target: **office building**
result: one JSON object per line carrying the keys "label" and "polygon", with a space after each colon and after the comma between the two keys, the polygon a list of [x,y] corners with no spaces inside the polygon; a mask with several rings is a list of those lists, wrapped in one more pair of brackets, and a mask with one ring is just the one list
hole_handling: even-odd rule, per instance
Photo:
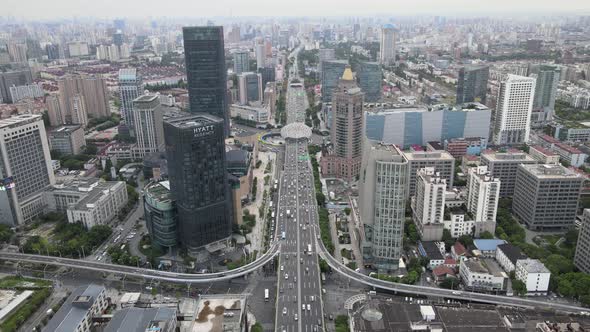
{"label": "office building", "polygon": [[190,106],[189,109],[191,113],[207,113],[220,118],[224,121],[224,134],[227,138],[229,134],[229,107],[227,99],[227,77],[224,47],[223,27],[219,26],[203,26],[201,27],[184,27],[183,32],[185,59]]}
{"label": "office building", "polygon": [[479,237],[484,232],[495,233],[496,219],[498,205],[499,201],[501,184],[500,180],[491,176],[486,166],[470,167],[468,171],[467,188],[467,199],[466,206],[468,211],[473,217],[475,224],[474,236]]}
{"label": "office building", "polygon": [[397,29],[391,24],[386,24],[381,28],[380,49],[380,63],[384,65],[391,65],[396,62],[396,57],[397,49],[396,51],[397,35]]}
{"label": "office building", "polygon": [[55,182],[51,162],[50,150],[47,136],[41,115],[34,115],[26,114],[0,120],[0,179],[4,179],[0,191],[0,223],[12,226],[21,226],[31,221],[37,216],[42,213],[45,205],[42,195],[43,191]]}
{"label": "office building", "polygon": [[249,59],[249,51],[247,50],[238,50],[233,53],[233,70],[235,74],[240,74],[244,72],[249,72],[250,70]]}
{"label": "office building", "polygon": [[457,80],[457,88],[456,103],[459,104],[471,102],[477,102],[482,104],[486,104],[487,87],[489,72],[489,66],[485,65],[471,65],[463,67],[459,70],[459,76]]}
{"label": "office building", "polygon": [[223,119],[204,113],[200,113],[189,116],[168,119],[164,123],[164,131],[170,183],[172,194],[177,206],[179,239],[180,244],[187,249],[190,254],[197,255],[200,249],[213,243],[221,244],[227,241],[231,235],[232,229],[231,202],[226,168],[224,123]]}
{"label": "office building", "polygon": [[416,182],[416,192],[411,201],[414,221],[419,231],[423,241],[441,241],[444,226],[443,222],[445,205],[445,194],[447,187],[446,180],[439,176],[432,167],[429,167],[418,170]]}
{"label": "office building", "polygon": [[365,102],[370,102],[370,103],[379,101],[381,98],[381,84],[383,80],[382,77],[382,73],[380,64],[376,62],[370,62],[362,61],[359,66],[358,75],[359,85],[361,89],[365,94]]}
{"label": "office building", "polygon": [[93,318],[102,315],[109,305],[105,287],[94,284],[85,286],[81,286],[74,290],[57,312],[53,316],[42,330],[42,332],[89,332],[94,330]]}
{"label": "office building", "polygon": [[[268,106],[264,105],[257,106],[253,106],[241,105],[234,104],[230,106],[230,111],[231,117],[235,119],[237,118],[249,121],[253,121],[256,126],[260,128],[265,128],[269,121],[270,117],[270,111]],[[236,120],[237,123],[241,120]]]}
{"label": "office building", "polygon": [[515,215],[531,230],[544,231],[556,231],[563,230],[573,227],[576,217],[577,209],[584,177],[573,171],[560,165],[542,165],[538,164],[530,165],[522,164],[518,166],[512,208]]}
{"label": "office building", "polygon": [[0,71],[0,103],[14,103],[11,96],[10,89],[13,86],[20,86],[27,85],[32,83],[32,77],[31,70],[27,67],[18,67],[4,71]]}
{"label": "office building", "polygon": [[331,60],[322,62],[321,85],[321,101],[326,103],[332,101],[332,96],[333,90],[337,88],[338,83],[348,65],[348,61],[344,60]]}
{"label": "office building", "polygon": [[177,223],[178,223],[176,206],[171,194],[169,181],[162,181],[160,182],[151,182],[144,188],[143,205],[146,224],[153,245],[162,249],[169,249],[177,246],[178,230]]}
{"label": "office building", "polygon": [[104,330],[104,332],[172,332],[176,331],[177,325],[177,309],[174,307],[160,307],[150,308],[128,307],[115,312],[112,318]]}
{"label": "office building", "polygon": [[321,48],[319,49],[318,58],[318,72],[321,73],[322,71],[322,63],[325,61],[335,60],[336,59],[335,54],[335,50],[333,49],[325,49]]}
{"label": "office building", "polygon": [[143,93],[143,87],[142,78],[135,68],[124,68],[119,70],[118,80],[119,86],[119,94],[121,106],[121,111],[122,119],[132,134],[135,135],[135,129],[133,111],[133,101]]}
{"label": "office building", "polygon": [[12,102],[15,103],[23,99],[30,98],[39,98],[45,96],[41,85],[35,84],[28,84],[26,85],[22,85],[18,86],[14,85],[9,88]]}
{"label": "office building", "polygon": [[481,155],[481,165],[486,166],[491,177],[499,179],[501,184],[500,189],[500,197],[512,197],[514,193],[518,164],[537,164],[536,160],[524,152],[516,150],[504,152],[493,151],[484,151]]}
{"label": "office building", "polygon": [[160,152],[164,150],[163,120],[162,109],[160,102],[159,95],[153,94],[154,95],[145,94],[133,100],[132,113],[134,119],[133,122],[135,130],[136,143],[136,152],[138,157],[142,158],[146,155],[155,152]]}
{"label": "office building", "polygon": [[263,42],[259,43],[255,43],[256,62],[257,70],[266,66],[266,50],[265,46]]}
{"label": "office building", "polygon": [[369,139],[382,141],[388,144],[395,144],[403,148],[418,145],[423,146],[432,141],[442,142],[455,138],[478,137],[486,142],[489,138],[490,125],[492,113],[490,109],[480,103],[468,103],[452,107],[446,106],[435,107],[431,109],[421,108],[412,108],[369,111],[365,113],[366,125],[365,133]]}
{"label": "office building", "polygon": [[530,129],[531,116],[535,86],[535,79],[526,77],[509,74],[507,78],[501,82],[498,96],[496,109],[494,117],[494,136],[493,141],[495,145],[522,144],[528,142]]}
{"label": "office building", "polygon": [[50,148],[51,151],[56,151],[63,155],[76,155],[82,153],[82,150],[86,143],[84,135],[84,131],[81,125],[63,125],[56,128],[52,128],[49,132],[48,136]]}
{"label": "office building", "polygon": [[245,105],[251,102],[263,102],[263,91],[262,78],[261,74],[256,73],[252,72],[244,72],[238,76],[238,86],[239,100],[240,104]]}
{"label": "office building", "polygon": [[537,110],[541,111],[540,114],[543,114],[543,118],[537,120],[544,121],[551,121],[553,118],[557,88],[560,79],[561,69],[557,66],[541,65],[537,73],[532,75],[536,80],[533,104],[533,110]]}
{"label": "office building", "polygon": [[363,227],[361,232],[363,261],[371,264],[380,271],[390,271],[397,270],[403,247],[404,222],[405,220],[406,188],[408,176],[408,163],[399,149],[392,145],[383,145],[369,140],[365,140],[362,163],[362,169],[359,183],[361,195],[359,202],[361,220]]}
{"label": "office building", "polygon": [[258,74],[260,74],[262,78],[262,87],[266,87],[269,82],[273,84],[276,80],[276,74],[274,66],[265,66],[267,67],[259,68],[258,70]]}
{"label": "office building", "polygon": [[526,285],[527,295],[546,295],[549,288],[549,285],[551,273],[539,259],[521,259],[517,261],[515,272],[516,279],[521,281]]}
{"label": "office building", "polygon": [[[347,66],[332,97],[332,112],[330,132],[331,136],[332,148],[328,154],[321,159],[322,169],[322,173],[326,174],[330,174],[348,181],[354,181],[359,175],[362,156],[364,119],[363,110],[364,94],[355,82],[352,72],[349,66]],[[326,73],[329,68],[325,68]]]}
{"label": "office building", "polygon": [[445,179],[448,189],[453,188],[455,160],[448,152],[442,151],[418,151],[416,152],[403,152],[403,154],[408,163],[409,172],[407,174],[408,178],[406,182],[409,197],[415,195],[417,174],[420,169],[431,167],[435,170],[439,177]]}
{"label": "office building", "polygon": [[579,233],[577,241],[574,259],[574,265],[581,271],[587,274],[590,274],[590,209],[584,209],[579,229]]}
{"label": "office building", "polygon": [[[81,122],[73,122],[75,117],[84,118],[72,114],[79,111],[71,109],[74,107],[84,108],[88,115],[88,117],[97,118],[110,116],[110,108],[108,98],[108,90],[104,78],[98,75],[81,75],[76,74],[72,75],[67,75],[58,80],[59,94],[62,111],[65,113],[66,123],[79,124],[86,124]],[[81,99],[73,103],[72,99]],[[78,106],[78,101],[83,104]]]}

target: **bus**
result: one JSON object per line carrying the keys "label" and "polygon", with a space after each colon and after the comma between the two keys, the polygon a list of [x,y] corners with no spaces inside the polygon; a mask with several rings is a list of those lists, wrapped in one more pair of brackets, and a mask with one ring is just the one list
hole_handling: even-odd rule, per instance
{"label": "bus", "polygon": [[308,244],[307,249],[308,256],[309,255],[313,254],[311,252],[312,248],[311,250],[311,244]]}
{"label": "bus", "polygon": [[282,236],[283,241],[286,237],[286,234],[283,230],[282,235]]}
{"label": "bus", "polygon": [[265,295],[265,302],[268,302],[269,300],[269,289],[265,289],[264,293]]}

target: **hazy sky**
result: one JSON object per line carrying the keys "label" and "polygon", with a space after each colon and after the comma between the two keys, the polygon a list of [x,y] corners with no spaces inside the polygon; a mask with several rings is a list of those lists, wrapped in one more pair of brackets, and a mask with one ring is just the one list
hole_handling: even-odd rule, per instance
{"label": "hazy sky", "polygon": [[524,13],[563,13],[590,14],[590,0],[402,0],[260,0],[89,0],[0,0],[0,16],[10,15],[20,18],[35,19],[39,18],[46,19],[80,17],[99,17],[103,18],[122,17],[144,18],[153,17],[257,16],[329,16],[352,15],[372,15],[376,14],[387,15],[436,14],[445,15],[475,13],[505,14]]}

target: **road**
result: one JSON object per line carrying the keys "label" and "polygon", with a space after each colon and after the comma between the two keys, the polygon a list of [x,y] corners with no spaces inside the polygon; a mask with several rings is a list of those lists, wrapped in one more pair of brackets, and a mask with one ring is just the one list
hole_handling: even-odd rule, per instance
{"label": "road", "polygon": [[[318,222],[315,218],[317,214],[313,189],[313,176],[307,150],[307,141],[286,141],[285,150],[284,170],[280,178],[278,213],[277,219],[278,229],[281,235],[284,231],[284,237],[279,258],[279,276],[276,315],[276,331],[281,332],[303,331],[308,332],[319,331],[323,325],[320,273],[314,239],[317,235],[313,224]],[[287,123],[304,122],[307,99],[304,88],[290,84],[287,90]],[[291,82],[297,76],[296,59],[290,75]]]}

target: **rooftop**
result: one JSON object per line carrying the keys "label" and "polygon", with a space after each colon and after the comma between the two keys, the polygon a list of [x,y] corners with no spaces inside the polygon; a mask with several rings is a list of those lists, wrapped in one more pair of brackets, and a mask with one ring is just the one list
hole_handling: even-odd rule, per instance
{"label": "rooftop", "polygon": [[481,251],[494,251],[497,249],[498,245],[504,244],[507,242],[505,240],[497,239],[476,239],[473,241],[476,248]]}
{"label": "rooftop", "polygon": [[522,164],[518,166],[527,172],[531,174],[540,179],[552,179],[575,178],[582,178],[582,176],[571,170],[561,165],[537,164]]}
{"label": "rooftop", "polygon": [[209,296],[201,296],[197,306],[193,328],[189,331],[196,332],[236,331],[242,330],[239,327],[241,322],[243,311],[246,305],[246,298],[239,295],[234,296],[230,295],[213,295]]}
{"label": "rooftop", "polygon": [[175,325],[177,312],[176,308],[165,307],[155,308],[142,308],[132,307],[117,311],[103,332],[148,332],[146,331],[152,332],[165,331],[169,330],[170,323]]}
{"label": "rooftop", "polygon": [[281,136],[286,139],[287,138],[295,139],[310,138],[312,134],[311,128],[304,124],[299,122],[295,122],[284,126],[281,130]]}
{"label": "rooftop", "polygon": [[81,128],[81,125],[60,125],[62,126],[55,127],[50,130],[50,134],[67,133],[71,133]]}
{"label": "rooftop", "polygon": [[179,129],[194,128],[200,127],[205,125],[209,125],[223,122],[223,120],[215,116],[205,113],[198,113],[184,116],[175,114],[165,119],[165,122]]}
{"label": "rooftop", "polygon": [[145,194],[151,197],[155,200],[159,202],[168,202],[172,201],[172,196],[170,190],[170,186],[169,181],[163,181],[159,182],[152,182],[147,185],[144,190]]}
{"label": "rooftop", "polygon": [[0,129],[7,127],[13,127],[18,126],[22,124],[37,121],[42,119],[42,115],[25,114],[21,114],[23,115],[16,115],[9,118],[4,119],[0,120]]}
{"label": "rooftop", "polygon": [[491,161],[515,161],[513,162],[525,161],[536,162],[536,160],[529,155],[523,151],[511,151],[503,152],[491,150],[487,150],[481,153],[481,157]]}
{"label": "rooftop", "polygon": [[526,258],[526,256],[522,253],[521,249],[511,244],[508,243],[497,245],[497,249],[502,251],[507,258],[514,264],[520,259]]}
{"label": "rooftop", "polygon": [[535,150],[541,153],[546,156],[556,156],[557,154],[550,150],[543,147],[544,146],[537,145],[533,145],[535,146],[531,146],[530,148]]}
{"label": "rooftop", "polygon": [[92,305],[101,292],[105,291],[105,287],[94,284],[91,284],[87,286],[82,286],[73,291],[66,301],[62,306],[55,314],[42,331],[47,332],[69,332],[74,331],[79,324],[85,317],[89,309],[88,305],[79,305],[74,302],[78,299],[86,297],[88,300],[87,304]]}
{"label": "rooftop", "polygon": [[407,161],[418,160],[434,159],[445,160],[453,160],[454,162],[454,157],[449,153],[445,151],[440,151],[436,150],[438,151],[424,151],[408,152],[404,152],[404,156],[409,160]]}
{"label": "rooftop", "polygon": [[534,259],[521,259],[517,261],[517,266],[521,266],[529,273],[550,273],[550,272],[540,260]]}

